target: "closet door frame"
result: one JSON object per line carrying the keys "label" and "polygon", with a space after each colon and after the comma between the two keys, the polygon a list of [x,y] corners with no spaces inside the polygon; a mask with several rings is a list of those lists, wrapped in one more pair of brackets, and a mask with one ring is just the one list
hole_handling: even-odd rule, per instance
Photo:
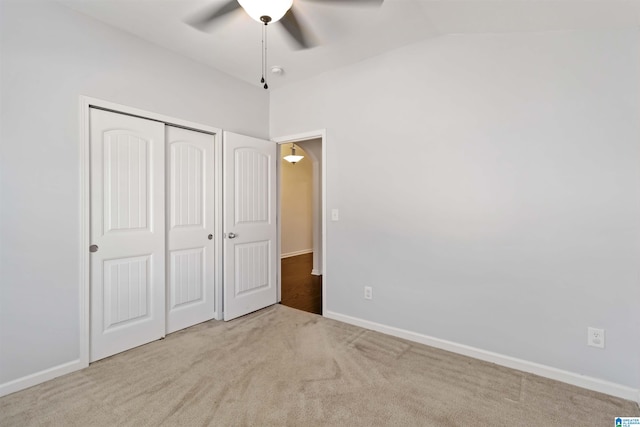
{"label": "closet door frame", "polygon": [[214,228],[215,260],[215,319],[222,320],[222,246],[223,242],[222,217],[222,129],[184,120],[99,99],[81,95],[79,100],[80,150],[79,154],[80,160],[80,234],[79,249],[80,261],[79,275],[80,279],[78,304],[80,321],[79,352],[79,362],[82,368],[89,365],[90,343],[90,257],[89,247],[91,243],[90,224],[90,194],[90,108],[95,108],[161,122],[165,124],[211,134],[214,138],[215,176],[215,224]]}

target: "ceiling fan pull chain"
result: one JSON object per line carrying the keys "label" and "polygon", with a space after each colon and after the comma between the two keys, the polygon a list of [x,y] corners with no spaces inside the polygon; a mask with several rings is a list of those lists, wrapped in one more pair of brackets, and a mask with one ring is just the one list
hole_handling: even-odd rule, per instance
{"label": "ceiling fan pull chain", "polygon": [[[265,22],[264,27],[264,51],[263,72],[263,80],[266,73],[268,59],[267,52],[268,47],[267,36],[267,26],[268,22]],[[265,79],[264,81],[264,89],[268,89],[268,85]]]}
{"label": "ceiling fan pull chain", "polygon": [[264,75],[265,67],[264,49],[265,39],[265,27],[262,27],[262,41],[261,52],[262,56],[261,69],[262,77],[260,83],[265,83]]}

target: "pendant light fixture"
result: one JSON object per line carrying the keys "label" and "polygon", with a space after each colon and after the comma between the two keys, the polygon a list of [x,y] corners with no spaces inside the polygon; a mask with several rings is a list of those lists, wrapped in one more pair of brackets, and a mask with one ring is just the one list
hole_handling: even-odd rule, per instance
{"label": "pendant light fixture", "polygon": [[260,81],[263,85],[263,89],[268,89],[268,84],[265,78],[268,60],[267,53],[267,24],[277,22],[292,8],[293,0],[272,0],[268,1],[262,0],[238,0],[238,2],[251,18],[264,24],[262,34],[262,76]]}
{"label": "pendant light fixture", "polygon": [[304,156],[300,155],[296,155],[296,153],[295,144],[292,144],[291,150],[291,154],[284,157],[284,161],[285,160],[293,164],[297,163],[298,162],[304,158]]}

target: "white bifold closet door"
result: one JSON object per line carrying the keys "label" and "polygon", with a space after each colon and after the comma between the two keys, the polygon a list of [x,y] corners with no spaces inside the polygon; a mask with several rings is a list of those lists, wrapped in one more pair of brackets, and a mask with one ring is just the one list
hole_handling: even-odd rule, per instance
{"label": "white bifold closet door", "polygon": [[167,304],[167,334],[211,319],[215,316],[215,239],[221,236],[214,236],[215,226],[215,182],[214,135],[170,126],[166,126],[167,146],[167,279],[168,283]]}
{"label": "white bifold closet door", "polygon": [[90,360],[94,361],[142,344],[161,338],[165,335],[165,148],[164,140],[165,124],[158,122],[91,108],[90,112],[91,246]]}
{"label": "white bifold closet door", "polygon": [[277,297],[276,269],[279,256],[277,252],[276,195],[276,143],[224,131],[224,228],[225,232],[224,247],[224,320],[232,319],[276,303]]}

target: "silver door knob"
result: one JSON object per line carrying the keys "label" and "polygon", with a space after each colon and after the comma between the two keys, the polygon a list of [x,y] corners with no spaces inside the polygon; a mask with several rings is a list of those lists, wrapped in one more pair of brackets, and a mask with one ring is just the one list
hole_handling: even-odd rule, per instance
{"label": "silver door knob", "polygon": [[209,240],[212,240],[213,238],[213,234],[209,234],[208,237]]}
{"label": "silver door knob", "polygon": [[91,253],[97,252],[99,248],[98,245],[92,244],[94,245],[91,245],[89,249]]}
{"label": "silver door knob", "polygon": [[237,234],[236,234],[232,232],[228,233],[227,235],[229,239],[233,239],[237,237]]}

